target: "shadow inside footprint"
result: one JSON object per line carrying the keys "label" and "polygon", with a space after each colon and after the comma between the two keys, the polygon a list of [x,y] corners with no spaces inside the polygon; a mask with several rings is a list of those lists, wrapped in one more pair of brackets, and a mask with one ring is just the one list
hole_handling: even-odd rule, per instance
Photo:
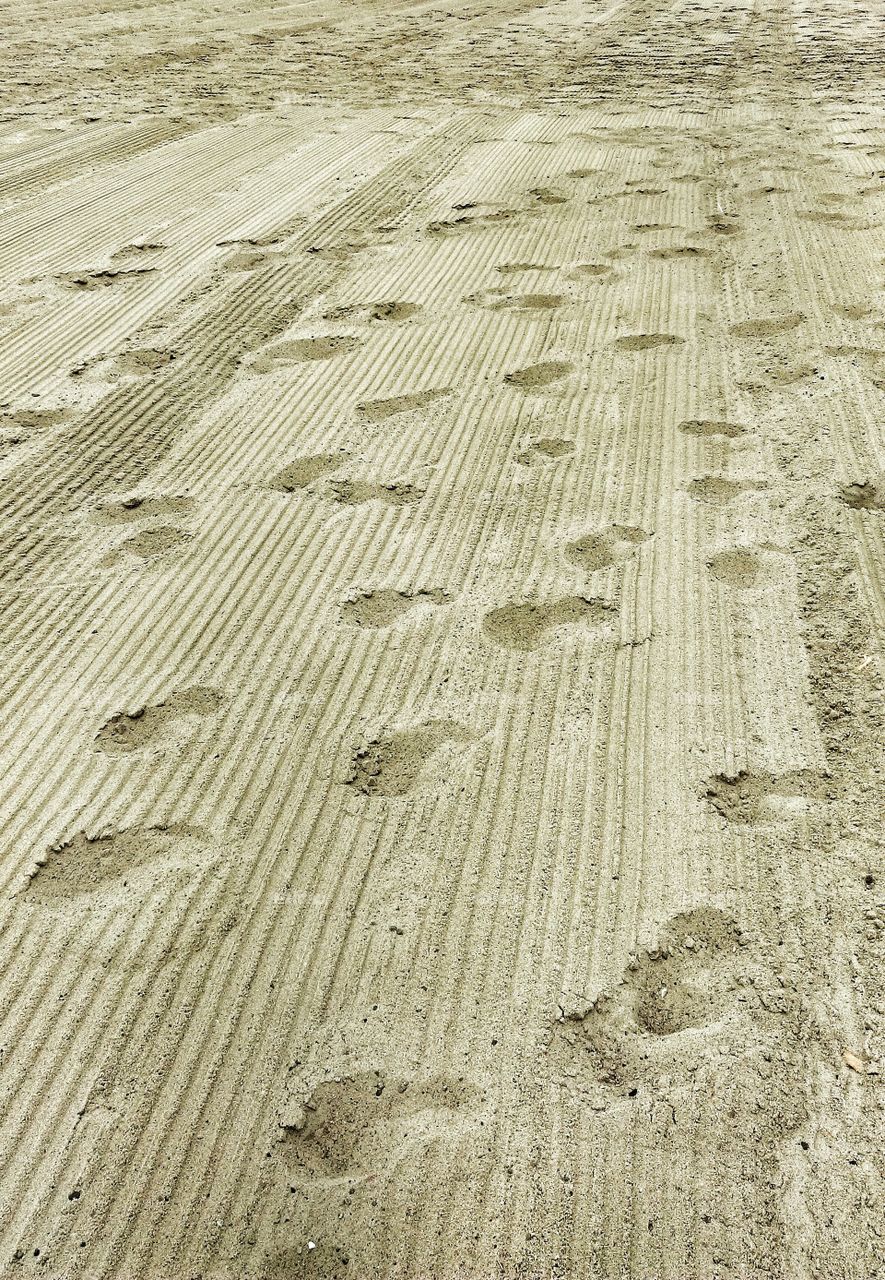
{"label": "shadow inside footprint", "polygon": [[354,598],[345,602],[341,610],[343,620],[351,625],[367,628],[386,628],[421,603],[439,606],[450,601],[451,597],[442,589],[428,589],[410,593],[387,588],[361,593]]}
{"label": "shadow inside footprint", "polygon": [[603,601],[579,596],[571,596],[548,602],[528,602],[503,606],[488,613],[483,620],[483,631],[492,642],[506,648],[525,651],[534,650],[541,644],[547,632],[581,623],[587,626],[598,627],[611,620],[612,607]]}
{"label": "shadow inside footprint", "polygon": [[450,742],[468,742],[473,735],[462,725],[450,720],[431,720],[374,740],[357,750],[353,757],[349,774],[344,780],[346,785],[363,794],[396,797],[404,795],[411,790],[433,755]]}
{"label": "shadow inside footprint", "polygon": [[613,526],[596,533],[589,533],[565,546],[565,556],[572,563],[589,573],[623,561],[633,554],[638,546],[649,539],[650,535],[640,528],[631,526]]}
{"label": "shadow inside footprint", "polygon": [[281,1147],[291,1177],[310,1183],[364,1180],[392,1168],[409,1153],[459,1132],[459,1117],[465,1121],[480,1098],[477,1090],[460,1079],[437,1076],[422,1082],[391,1079],[378,1070],[349,1078],[324,1081],[313,1088],[300,1116],[294,1123],[282,1126]]}

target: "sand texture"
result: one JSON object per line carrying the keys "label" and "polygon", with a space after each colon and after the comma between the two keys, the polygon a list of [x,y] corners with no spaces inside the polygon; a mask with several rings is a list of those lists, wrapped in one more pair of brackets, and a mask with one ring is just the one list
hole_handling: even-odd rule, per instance
{"label": "sand texture", "polygon": [[885,631],[885,12],[871,0],[476,0],[235,4],[230,0],[10,0],[4,5],[0,123],[0,821],[0,1277],[78,1280],[884,1280],[881,1076],[885,1006],[883,635]]}

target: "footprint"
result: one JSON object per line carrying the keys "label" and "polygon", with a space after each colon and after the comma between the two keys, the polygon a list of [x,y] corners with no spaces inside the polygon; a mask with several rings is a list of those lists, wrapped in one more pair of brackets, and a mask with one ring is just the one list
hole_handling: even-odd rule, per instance
{"label": "footprint", "polygon": [[345,780],[346,785],[363,794],[399,797],[409,792],[434,754],[450,742],[466,743],[471,737],[469,731],[459,723],[447,720],[431,720],[407,729],[399,730],[368,743],[354,753],[350,772]]}
{"label": "footprint", "polygon": [[730,236],[742,233],[740,224],[733,220],[726,218],[713,216],[708,219],[708,231],[717,235]]}
{"label": "footprint", "polygon": [[844,318],[857,321],[867,318],[873,314],[873,309],[869,304],[862,303],[860,304],[840,304],[834,305],[832,309],[834,313]]}
{"label": "footprint", "polygon": [[549,265],[527,262],[512,262],[497,265],[495,269],[502,274],[514,274],[538,271],[549,271],[557,269]]}
{"label": "footprint", "polygon": [[223,265],[225,270],[236,272],[254,271],[272,262],[280,260],[280,254],[269,254],[259,249],[243,249],[231,254],[224,259]]}
{"label": "footprint", "polygon": [[474,295],[464,300],[484,307],[489,310],[508,310],[525,313],[550,311],[559,308],[565,300],[563,295],[535,293],[531,293],[500,299],[491,298],[486,295]]}
{"label": "footprint", "polygon": [[619,350],[633,352],[638,352],[666,346],[671,346],[684,343],[685,339],[676,335],[664,333],[641,333],[621,336],[615,340],[613,345]]}
{"label": "footprint", "polygon": [[580,622],[592,627],[598,627],[609,621],[613,611],[611,606],[600,600],[579,596],[571,596],[548,602],[528,602],[503,606],[488,613],[483,620],[483,631],[493,643],[513,650],[528,651],[538,649],[548,631],[574,625]]}
{"label": "footprint", "polygon": [[712,474],[697,478],[690,482],[686,489],[690,496],[698,501],[712,505],[723,505],[732,501],[744,493],[764,490],[767,486],[765,481],[743,480],[732,480],[722,476]]}
{"label": "footprint", "polygon": [[538,203],[549,206],[565,204],[569,201],[567,196],[553,189],[544,187],[539,187],[530,190],[528,194],[532,196]]}
{"label": "footprint", "polygon": [[421,309],[420,305],[412,302],[397,300],[389,300],[373,304],[368,311],[370,320],[399,322],[416,315]]}
{"label": "footprint", "polygon": [[342,607],[342,618],[351,625],[370,628],[382,628],[390,626],[399,618],[420,604],[442,605],[450,601],[451,597],[443,589],[433,588],[410,593],[389,589],[362,592],[354,598],[346,601]]}
{"label": "footprint", "polygon": [[93,290],[103,288],[156,272],[157,267],[141,267],[127,269],[107,270],[79,273],[69,273],[57,277],[58,282],[69,288],[79,290]]}
{"label": "footprint", "polygon": [[564,379],[572,372],[574,367],[571,363],[564,361],[548,361],[534,364],[505,374],[503,380],[506,384],[525,391],[540,390]]}
{"label": "footprint", "polygon": [[0,412],[0,458],[4,457],[17,447],[30,441],[32,437],[58,424],[67,416],[65,410],[21,410]]}
{"label": "footprint", "polygon": [[193,535],[172,526],[160,526],[143,530],[119,545],[102,563],[104,567],[111,567],[119,562],[125,552],[146,560],[158,558],[175,547],[190,541]]}
{"label": "footprint", "polygon": [[762,575],[762,565],[757,556],[742,547],[719,552],[708,561],[708,566],[713,577],[730,587],[738,589],[748,589],[757,585]]}
{"label": "footprint", "polygon": [[110,754],[128,753],[150,745],[169,726],[178,720],[191,717],[204,718],[216,712],[222,704],[222,697],[214,688],[194,687],[173,693],[162,702],[141,708],[132,714],[118,714],[105,723],[96,736],[95,741],[98,749]]}
{"label": "footprint", "polygon": [[350,454],[344,451],[333,453],[307,455],[294,460],[268,480],[268,488],[287,493],[291,493],[306,487],[336,469],[350,459]]}
{"label": "footprint", "polygon": [[114,359],[114,368],[117,373],[135,376],[145,376],[163,368],[176,359],[179,353],[173,350],[154,348],[145,348],[123,352]]}
{"label": "footprint", "polygon": [[541,437],[532,441],[517,456],[517,462],[523,465],[529,465],[554,461],[570,454],[574,451],[574,441],[550,437]]}
{"label": "footprint", "polygon": [[[750,1005],[747,990],[756,998],[756,987],[749,985],[759,972],[759,965],[748,949],[750,941],[729,914],[712,907],[700,907],[673,917],[654,947],[643,952],[628,965],[613,992],[601,994],[588,1009],[563,1015],[553,1026],[549,1050],[571,1076],[583,1065],[596,1083],[623,1096],[636,1096],[639,1084],[654,1089],[675,1070],[694,1069],[706,1043],[714,1041],[746,1017]],[[686,1054],[684,1033],[690,1033],[692,1050]]]}
{"label": "footprint", "polygon": [[708,779],[703,798],[730,824],[743,826],[763,822],[770,822],[798,808],[805,809],[804,800],[814,792],[816,779],[810,771],[797,771],[778,775],[765,771],[740,770],[737,774],[718,774]]}
{"label": "footprint", "polygon": [[95,509],[93,519],[101,524],[112,525],[134,522],[141,519],[174,516],[185,516],[192,512],[195,502],[191,497],[156,495],[154,496],[133,496],[118,501],[107,503]]}
{"label": "footprint", "polygon": [[663,247],[648,251],[648,257],[667,261],[674,260],[691,260],[711,256],[711,251],[700,247],[686,245]]}
{"label": "footprint", "polygon": [[373,501],[381,502],[391,506],[405,506],[419,501],[425,491],[409,483],[402,482],[380,483],[365,481],[344,479],[330,482],[329,487],[336,502],[347,505],[356,505]]}
{"label": "footprint", "polygon": [[167,246],[161,242],[137,241],[128,244],[115,251],[112,257],[112,261],[126,260],[132,258],[138,258],[146,255],[151,256],[166,250]]}
{"label": "footprint", "polygon": [[738,381],[737,385],[740,389],[752,392],[767,392],[777,387],[788,386],[817,377],[819,372],[814,366],[806,364],[798,365],[789,365],[785,364],[781,367],[770,367],[766,369],[766,378],[757,380],[750,379]]}
{"label": "footprint", "polygon": [[312,1091],[296,1121],[282,1126],[281,1147],[290,1177],[308,1183],[358,1182],[378,1176],[432,1143],[452,1138],[481,1098],[477,1090],[463,1080],[438,1075],[422,1082],[391,1078],[379,1071],[370,1071],[350,1078],[322,1081]]}
{"label": "footprint", "polygon": [[55,846],[34,865],[24,892],[27,899],[50,905],[59,905],[91,895],[132,891],[134,887],[130,876],[150,866],[152,882],[160,863],[189,869],[204,850],[204,842],[193,829],[179,825],[150,827],[135,827],[99,836],[89,836],[81,832],[65,843]]}
{"label": "footprint", "polygon": [[839,488],[839,499],[852,510],[885,510],[885,485],[881,482],[868,481],[866,482],[855,482]]}
{"label": "footprint", "polygon": [[450,394],[452,388],[440,388],[417,393],[396,396],[364,402],[357,406],[357,411],[368,421],[377,422],[385,420],[392,416],[423,408],[440,398]]}
{"label": "footprint", "polygon": [[804,322],[805,318],[802,314],[797,313],[786,316],[762,318],[754,320],[749,320],[735,324],[730,327],[730,332],[735,336],[743,338],[767,338],[796,328]]}
{"label": "footprint", "polygon": [[592,572],[622,562],[634,554],[638,546],[651,537],[643,529],[631,526],[613,526],[600,532],[586,534],[579,539],[568,544],[565,548],[565,556],[569,561],[587,572]]}
{"label": "footprint", "polygon": [[610,264],[596,263],[579,263],[571,269],[570,276],[575,279],[586,280],[596,283],[607,283],[617,279],[617,273]]}
{"label": "footprint", "polygon": [[33,432],[39,432],[58,425],[68,416],[67,410],[63,409],[44,410],[36,409],[13,410],[7,409],[0,411],[0,432],[24,438]]}
{"label": "footprint", "polygon": [[719,436],[731,439],[744,435],[747,429],[744,425],[724,420],[696,419],[681,421],[678,429],[685,434],[703,437],[715,437]]}
{"label": "footprint", "polygon": [[280,343],[268,349],[253,362],[251,367],[258,372],[268,372],[281,365],[326,360],[338,355],[352,352],[362,345],[360,339],[349,335],[335,335],[315,338],[301,339]]}

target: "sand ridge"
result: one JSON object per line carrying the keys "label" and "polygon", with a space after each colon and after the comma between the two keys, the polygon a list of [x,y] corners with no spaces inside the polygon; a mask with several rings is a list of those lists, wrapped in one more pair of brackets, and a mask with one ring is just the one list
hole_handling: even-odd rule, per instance
{"label": "sand ridge", "polygon": [[14,0],[6,7],[0,125],[0,642],[3,646],[0,1275],[65,1280],[870,1280],[883,1270],[880,1173],[885,904],[881,893],[885,312],[882,284],[883,26],[875,5],[571,0],[142,5]]}

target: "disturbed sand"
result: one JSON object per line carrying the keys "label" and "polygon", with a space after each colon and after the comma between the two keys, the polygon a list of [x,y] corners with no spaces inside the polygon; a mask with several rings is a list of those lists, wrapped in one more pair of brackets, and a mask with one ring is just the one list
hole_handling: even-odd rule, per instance
{"label": "disturbed sand", "polygon": [[112,1280],[370,1280],[872,1280],[885,1274],[880,1075],[885,981],[882,848],[885,396],[883,24],[873,0],[668,3],[664,0],[268,4],[13,0],[5,5],[0,132],[0,557],[3,649],[0,1275]]}

